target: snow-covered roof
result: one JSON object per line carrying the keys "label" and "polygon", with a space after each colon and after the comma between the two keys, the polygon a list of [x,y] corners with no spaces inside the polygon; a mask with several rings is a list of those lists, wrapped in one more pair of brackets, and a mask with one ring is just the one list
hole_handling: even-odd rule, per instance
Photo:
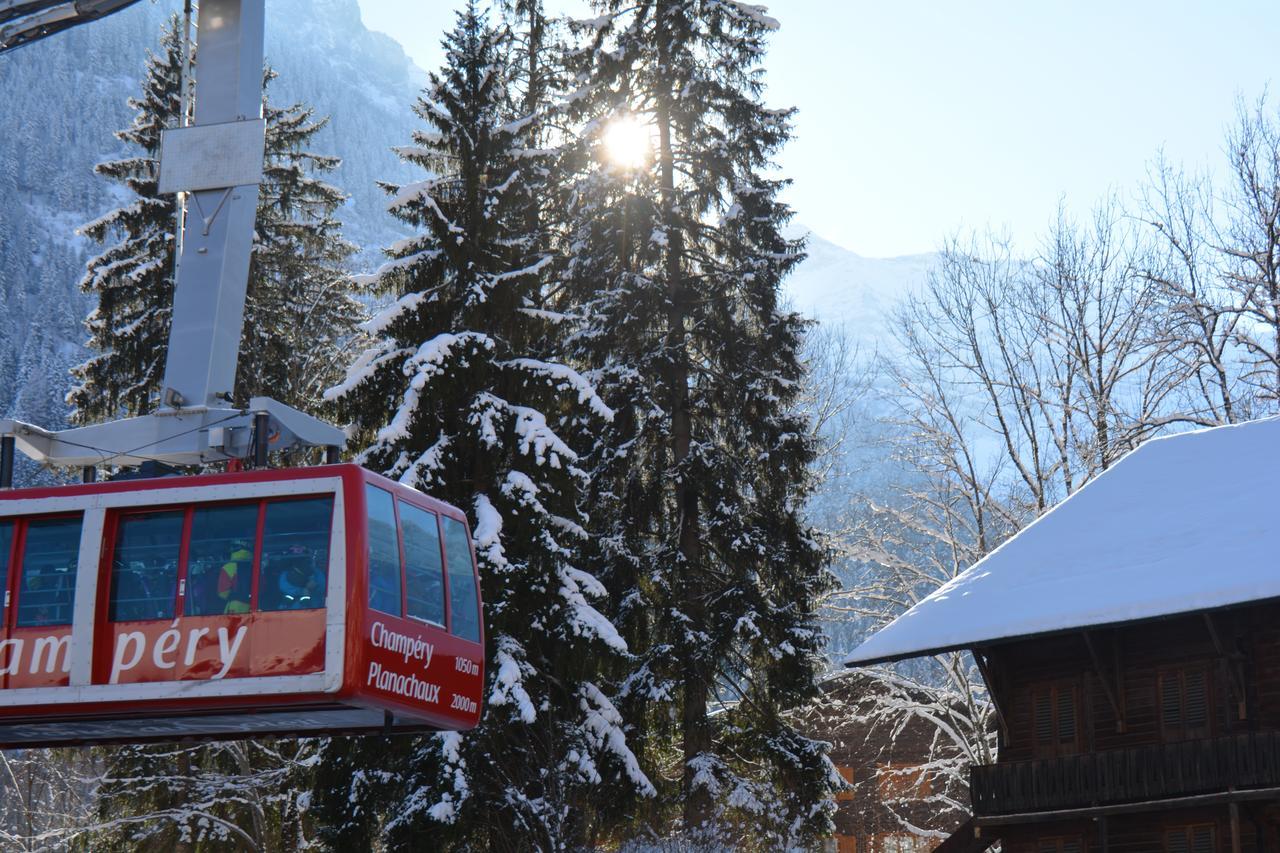
{"label": "snow-covered roof", "polygon": [[845,662],[859,665],[987,644],[997,641],[1057,631],[1126,622],[1280,597],[1280,500],[1280,417],[1150,440],[985,557],[866,640]]}

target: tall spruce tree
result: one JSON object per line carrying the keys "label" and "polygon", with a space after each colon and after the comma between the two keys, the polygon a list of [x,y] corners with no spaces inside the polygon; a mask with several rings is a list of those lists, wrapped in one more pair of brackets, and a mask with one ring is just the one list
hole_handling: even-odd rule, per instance
{"label": "tall spruce tree", "polygon": [[591,831],[582,802],[623,790],[652,791],[625,742],[618,715],[598,678],[604,660],[625,654],[625,646],[611,624],[590,603],[604,591],[576,557],[585,535],[581,502],[585,480],[574,443],[607,422],[612,414],[577,373],[555,360],[542,303],[544,285],[556,266],[530,212],[549,170],[525,135],[529,119],[512,102],[508,33],[494,29],[471,4],[445,39],[446,64],[432,79],[415,109],[429,125],[402,154],[428,174],[418,183],[392,188],[391,211],[418,233],[388,250],[392,259],[372,281],[376,292],[395,301],[367,325],[376,343],[357,360],[333,396],[367,446],[358,458],[363,464],[467,509],[471,519],[484,592],[487,629],[486,708],[476,731],[398,741],[394,749],[365,741],[332,740],[325,754],[314,808],[328,826],[326,838],[336,848],[362,847],[381,835],[393,849],[558,850],[580,846]]}
{"label": "tall spruce tree", "polygon": [[84,323],[89,332],[88,347],[98,353],[72,371],[80,382],[67,395],[77,422],[84,423],[143,414],[153,409],[162,379],[173,304],[176,198],[157,194],[161,130],[176,125],[181,99],[182,36],[176,15],[163,31],[158,53],[149,55],[141,95],[128,101],[137,113],[130,127],[117,133],[116,137],[141,151],[133,155],[97,165],[96,172],[123,185],[134,197],[126,204],[81,227],[81,232],[102,244],[118,235],[119,240],[89,262],[80,288],[97,297],[97,306]]}
{"label": "tall spruce tree", "polygon": [[[313,109],[301,103],[279,107],[264,99],[267,156],[257,210],[255,239],[246,299],[245,322],[235,385],[241,403],[256,395],[267,395],[300,409],[318,412],[323,391],[341,378],[348,344],[364,311],[350,293],[347,261],[356,248],[343,238],[335,213],[347,196],[317,176],[338,168],[341,159],[309,150],[314,136],[327,124],[328,118],[315,119]],[[277,75],[269,69],[264,77],[264,94]]]}
{"label": "tall spruce tree", "polygon": [[[815,448],[799,407],[803,321],[780,304],[779,284],[803,257],[802,245],[780,233],[792,213],[776,198],[785,181],[771,177],[771,157],[788,138],[791,111],[764,107],[761,63],[773,22],[757,7],[721,0],[602,0],[587,28],[577,103],[587,121],[579,179],[570,196],[574,254],[566,274],[565,304],[580,320],[570,345],[615,415],[606,442],[590,460],[597,543],[617,621],[636,658],[620,701],[645,769],[666,783],[651,822],[677,818],[686,831],[708,839],[773,847],[809,840],[829,827],[834,772],[822,744],[805,738],[787,722],[786,712],[813,698],[822,666],[816,607],[830,580],[826,554],[803,518]],[[636,148],[636,131],[649,135],[650,156],[642,163],[615,163],[619,138]]]}

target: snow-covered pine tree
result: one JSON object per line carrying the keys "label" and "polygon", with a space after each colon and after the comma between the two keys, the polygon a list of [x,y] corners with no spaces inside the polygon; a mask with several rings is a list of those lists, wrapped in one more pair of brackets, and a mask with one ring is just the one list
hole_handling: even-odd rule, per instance
{"label": "snow-covered pine tree", "polygon": [[573,196],[575,232],[564,301],[581,319],[573,350],[615,415],[606,449],[592,458],[594,518],[608,523],[598,533],[617,616],[638,662],[624,690],[626,715],[651,776],[668,779],[654,822],[674,818],[693,834],[722,828],[769,848],[808,840],[828,828],[835,774],[822,744],[801,736],[784,715],[812,698],[822,665],[816,607],[830,580],[826,554],[802,517],[816,447],[800,410],[802,319],[781,307],[779,284],[803,256],[802,245],[779,232],[792,213],[776,197],[785,182],[771,176],[771,157],[788,138],[791,111],[767,109],[761,101],[766,38],[777,25],[758,8],[729,0],[600,0],[597,18],[578,27],[588,40],[576,53],[585,60],[575,98],[586,122],[581,179]]}
{"label": "snow-covered pine tree", "polygon": [[525,136],[526,118],[513,108],[507,32],[495,30],[471,3],[444,40],[446,63],[431,79],[415,110],[429,125],[402,154],[428,173],[421,182],[392,188],[390,210],[418,233],[390,249],[391,260],[370,283],[377,293],[395,300],[366,326],[375,341],[331,394],[367,446],[358,458],[365,465],[465,508],[471,517],[486,604],[487,648],[485,711],[477,730],[383,743],[334,739],[324,755],[314,810],[334,848],[363,847],[379,836],[393,849],[565,850],[583,844],[589,831],[581,804],[624,788],[651,791],[623,737],[617,712],[597,678],[605,660],[626,652],[615,629],[590,603],[604,591],[576,558],[584,536],[581,502],[584,479],[572,442],[612,416],[588,384],[549,352],[547,321],[537,307],[555,259],[544,250],[542,236],[527,231],[547,170]]}
{"label": "snow-covered pine tree", "polygon": [[102,244],[119,234],[119,240],[89,262],[80,288],[97,297],[97,306],[85,321],[90,337],[87,345],[98,353],[73,370],[78,382],[68,395],[77,422],[88,423],[147,413],[153,408],[163,375],[173,298],[175,198],[158,196],[157,187],[161,130],[175,125],[180,109],[182,38],[178,18],[173,16],[163,32],[158,53],[149,55],[140,97],[128,99],[136,114],[132,125],[115,136],[140,152],[97,165],[96,172],[122,185],[134,196],[128,203],[83,226],[80,231]]}
{"label": "snow-covered pine tree", "polygon": [[[259,191],[255,236],[236,380],[237,402],[264,393],[302,410],[317,410],[322,390],[340,377],[345,349],[363,312],[348,291],[345,263],[355,248],[344,239],[334,214],[345,198],[340,190],[315,176],[337,168],[338,158],[311,152],[307,146],[326,121],[302,103],[277,108],[265,98],[265,86],[277,75],[269,69],[264,73],[264,113],[267,123],[264,180]],[[129,100],[138,113],[132,126],[117,136],[143,149],[140,155],[100,164],[98,172],[122,183],[137,196],[131,202],[83,227],[84,233],[103,242],[118,234],[121,240],[90,261],[82,288],[98,296],[98,306],[85,321],[95,355],[74,370],[81,383],[67,396],[80,423],[146,413],[155,407],[163,375],[173,303],[174,199],[156,196],[160,131],[176,123],[180,100],[181,37],[174,17],[162,37],[162,56],[149,58],[143,97]]]}
{"label": "snow-covered pine tree", "polygon": [[[337,169],[340,159],[307,150],[313,138],[327,123],[327,118],[315,119],[313,109],[301,103],[277,108],[264,97],[264,114],[267,122],[266,159],[256,218],[256,235],[247,292],[244,335],[241,343],[235,388],[239,403],[257,395],[267,395],[303,410],[318,411],[323,390],[341,378],[347,346],[364,311],[350,293],[346,262],[356,248],[342,237],[340,224],[334,215],[345,199],[344,193],[316,176]],[[264,76],[264,95],[277,74],[269,69]]]}

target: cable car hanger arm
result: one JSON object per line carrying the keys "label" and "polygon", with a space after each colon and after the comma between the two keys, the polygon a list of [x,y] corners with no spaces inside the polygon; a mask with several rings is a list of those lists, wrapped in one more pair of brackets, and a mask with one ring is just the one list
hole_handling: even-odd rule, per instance
{"label": "cable car hanger arm", "polygon": [[0,53],[26,45],[68,28],[99,19],[132,5],[139,0],[38,0],[0,0]]}

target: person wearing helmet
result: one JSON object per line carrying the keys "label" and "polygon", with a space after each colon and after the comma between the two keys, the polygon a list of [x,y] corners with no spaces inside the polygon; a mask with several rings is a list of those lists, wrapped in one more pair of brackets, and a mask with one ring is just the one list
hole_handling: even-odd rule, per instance
{"label": "person wearing helmet", "polygon": [[318,568],[314,566],[310,550],[303,544],[293,544],[280,559],[282,569],[277,577],[281,596],[281,609],[303,609],[322,606],[324,580]]}
{"label": "person wearing helmet", "polygon": [[224,603],[224,614],[241,614],[249,612],[250,574],[252,570],[253,555],[246,542],[238,540],[233,546],[227,561],[222,566],[218,576],[217,595]]}

